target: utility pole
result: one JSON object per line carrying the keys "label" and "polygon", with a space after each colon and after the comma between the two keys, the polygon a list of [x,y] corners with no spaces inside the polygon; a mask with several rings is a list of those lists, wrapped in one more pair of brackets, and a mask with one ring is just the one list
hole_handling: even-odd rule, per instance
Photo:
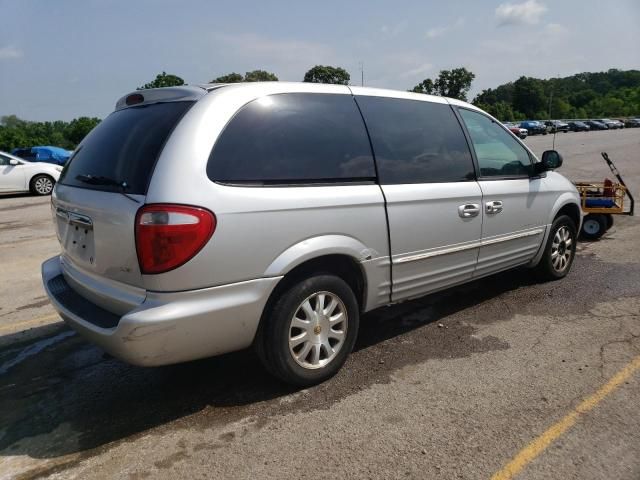
{"label": "utility pole", "polygon": [[361,62],[359,62],[359,67],[361,71],[361,86],[364,86],[364,64],[361,60]]}

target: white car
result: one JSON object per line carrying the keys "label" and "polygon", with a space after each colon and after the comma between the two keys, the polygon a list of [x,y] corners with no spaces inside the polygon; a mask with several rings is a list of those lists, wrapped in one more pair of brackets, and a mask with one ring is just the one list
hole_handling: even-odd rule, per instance
{"label": "white car", "polygon": [[0,193],[13,192],[24,192],[29,191],[35,195],[50,195],[55,184],[58,180],[63,167],[62,166],[38,162],[30,162],[19,158],[5,152],[0,152]]}

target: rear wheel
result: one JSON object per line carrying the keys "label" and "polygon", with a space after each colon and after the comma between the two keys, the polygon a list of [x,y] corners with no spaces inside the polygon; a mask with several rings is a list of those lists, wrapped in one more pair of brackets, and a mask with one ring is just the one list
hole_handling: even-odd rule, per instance
{"label": "rear wheel", "polygon": [[357,335],[359,323],[359,310],[355,295],[347,283],[339,277],[326,274],[318,274],[292,286],[281,294],[262,320],[261,328],[255,345],[257,353],[265,367],[270,373],[288,383],[303,387],[319,383],[335,375],[345,362],[354,345]]}
{"label": "rear wheel", "polygon": [[569,216],[563,215],[556,218],[552,225],[542,258],[534,270],[534,272],[538,278],[544,281],[556,280],[565,277],[570,270],[575,254],[577,234],[575,223]]}
{"label": "rear wheel", "polygon": [[605,215],[601,214],[587,214],[583,220],[583,223],[581,233],[584,238],[590,240],[596,240],[600,238],[604,234],[607,229],[607,220]]}
{"label": "rear wheel", "polygon": [[32,194],[44,196],[45,195],[50,195],[53,189],[55,182],[50,176],[46,175],[37,175],[30,181],[30,190]]}

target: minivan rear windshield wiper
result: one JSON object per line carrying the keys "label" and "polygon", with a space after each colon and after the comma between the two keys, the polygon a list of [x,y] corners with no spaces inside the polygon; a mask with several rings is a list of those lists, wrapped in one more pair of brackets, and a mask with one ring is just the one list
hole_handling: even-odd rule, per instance
{"label": "minivan rear windshield wiper", "polygon": [[89,184],[93,185],[97,185],[114,186],[119,187],[119,192],[127,198],[137,203],[141,203],[138,200],[126,193],[126,189],[129,187],[126,181],[118,181],[109,177],[103,176],[97,176],[89,174],[80,174],[75,177],[78,181]]}

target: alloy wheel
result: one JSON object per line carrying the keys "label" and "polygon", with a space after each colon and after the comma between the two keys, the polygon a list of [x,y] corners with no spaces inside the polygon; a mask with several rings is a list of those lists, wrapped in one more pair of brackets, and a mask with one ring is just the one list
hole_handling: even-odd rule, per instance
{"label": "alloy wheel", "polygon": [[53,184],[52,180],[47,177],[40,177],[35,180],[34,186],[37,193],[42,195],[46,195],[50,194],[53,189]]}
{"label": "alloy wheel", "polygon": [[296,310],[290,322],[288,343],[290,352],[297,364],[306,369],[316,369],[324,367],[333,360],[345,343],[348,324],[347,310],[341,299],[336,295],[327,291],[321,291],[311,295],[302,302]]}
{"label": "alloy wheel", "polygon": [[561,226],[555,233],[551,248],[551,259],[553,267],[557,272],[563,272],[569,265],[573,249],[573,239],[571,238],[571,234],[567,226]]}

